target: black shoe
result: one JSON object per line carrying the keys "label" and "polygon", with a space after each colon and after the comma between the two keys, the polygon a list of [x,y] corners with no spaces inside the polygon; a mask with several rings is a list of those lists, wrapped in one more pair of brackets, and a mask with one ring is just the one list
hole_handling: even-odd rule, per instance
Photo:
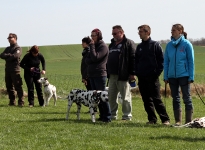
{"label": "black shoe", "polygon": [[101,120],[105,123],[107,123],[111,122],[111,119],[107,119],[109,120]]}
{"label": "black shoe", "polygon": [[99,121],[103,121],[103,119],[101,118],[96,119]]}

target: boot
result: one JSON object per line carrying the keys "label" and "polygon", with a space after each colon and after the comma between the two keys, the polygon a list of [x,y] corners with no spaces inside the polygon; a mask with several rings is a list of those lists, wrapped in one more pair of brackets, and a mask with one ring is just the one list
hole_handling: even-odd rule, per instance
{"label": "boot", "polygon": [[181,108],[177,110],[174,110],[175,124],[174,126],[180,126],[182,122],[182,112]]}
{"label": "boot", "polygon": [[185,124],[186,124],[192,121],[192,118],[193,110],[185,110]]}

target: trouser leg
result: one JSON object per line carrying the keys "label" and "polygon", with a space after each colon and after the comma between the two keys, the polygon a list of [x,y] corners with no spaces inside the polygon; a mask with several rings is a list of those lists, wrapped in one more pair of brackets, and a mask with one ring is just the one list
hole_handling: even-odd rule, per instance
{"label": "trouser leg", "polygon": [[12,81],[12,80],[11,74],[13,73],[5,72],[5,81],[8,95],[9,99],[9,105],[15,105],[15,92],[14,87]]}
{"label": "trouser leg", "polygon": [[42,89],[42,85],[36,81],[41,77],[36,78],[35,76],[33,79],[33,83],[34,82],[37,94],[39,105],[42,106],[44,105],[44,101]]}
{"label": "trouser leg", "polygon": [[153,78],[153,82],[151,82],[151,85],[150,85],[152,89],[151,90],[151,97],[152,97],[155,109],[159,116],[162,122],[162,123],[166,121],[169,121],[170,120],[165,107],[161,99],[160,90],[160,86],[159,79],[157,78]]}
{"label": "trouser leg", "polygon": [[122,119],[125,120],[131,120],[132,116],[132,98],[130,88],[129,82],[127,81],[118,81],[118,86],[120,93],[122,97],[122,114],[123,112]]}
{"label": "trouser leg", "polygon": [[138,77],[138,83],[140,94],[141,94],[144,105],[145,111],[147,112],[148,118],[149,121],[152,122],[156,123],[157,122],[157,118],[155,114],[155,109],[154,105],[153,100],[151,97],[151,87],[149,83],[146,78]]}
{"label": "trouser leg", "polygon": [[23,84],[22,79],[20,75],[20,72],[17,72],[12,75],[12,79],[14,84],[15,90],[17,91],[18,99],[18,105],[22,105],[20,106],[24,105],[23,89],[22,86]]}
{"label": "trouser leg", "polygon": [[111,112],[111,119],[115,120],[117,119],[118,111],[118,107],[117,96],[119,92],[117,84],[118,80],[117,82],[118,78],[118,75],[110,75],[109,82],[109,87],[108,94],[109,92],[108,96]]}
{"label": "trouser leg", "polygon": [[30,76],[25,74],[24,77],[27,87],[28,93],[28,99],[29,105],[34,105],[34,88],[33,81],[33,77]]}

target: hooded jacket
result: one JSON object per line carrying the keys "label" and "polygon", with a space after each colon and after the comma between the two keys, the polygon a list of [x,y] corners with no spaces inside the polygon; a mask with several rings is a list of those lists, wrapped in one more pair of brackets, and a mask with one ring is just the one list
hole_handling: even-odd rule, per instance
{"label": "hooded jacket", "polygon": [[183,35],[178,39],[176,40],[173,38],[171,38],[171,41],[167,44],[164,56],[164,80],[168,80],[168,78],[172,78],[189,77],[188,81],[194,81],[194,52],[192,44],[187,40],[185,39]]}

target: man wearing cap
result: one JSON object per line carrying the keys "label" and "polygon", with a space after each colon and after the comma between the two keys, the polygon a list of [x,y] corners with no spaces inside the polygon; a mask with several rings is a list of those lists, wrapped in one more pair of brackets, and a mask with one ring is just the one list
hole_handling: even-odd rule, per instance
{"label": "man wearing cap", "polygon": [[23,94],[22,83],[22,79],[20,75],[20,58],[22,53],[22,49],[21,48],[17,43],[17,35],[13,33],[10,33],[7,39],[9,40],[10,46],[9,46],[0,54],[0,58],[4,59],[6,63],[5,66],[5,78],[6,86],[10,101],[9,102],[9,106],[14,106],[16,105],[15,94],[15,90],[17,91],[18,99],[18,106],[22,107],[23,106],[24,106]]}

